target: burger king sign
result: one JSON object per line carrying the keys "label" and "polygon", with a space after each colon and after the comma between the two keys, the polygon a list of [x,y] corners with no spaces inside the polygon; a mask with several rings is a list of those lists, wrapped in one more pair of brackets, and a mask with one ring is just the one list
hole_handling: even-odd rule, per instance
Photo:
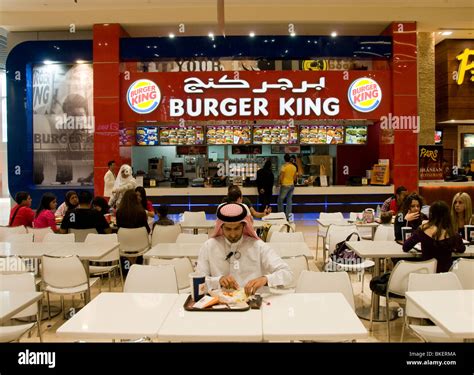
{"label": "burger king sign", "polygon": [[160,90],[157,84],[150,80],[146,79],[141,79],[132,83],[129,88],[127,92],[127,102],[130,108],[135,112],[141,114],[146,114],[150,113],[155,110],[158,106],[161,99],[161,95]]}
{"label": "burger king sign", "polygon": [[365,77],[355,80],[350,86],[348,92],[348,99],[352,107],[356,110],[360,112],[366,113],[374,110],[378,107],[381,102],[382,98],[382,92],[381,88],[377,82],[370,78]]}

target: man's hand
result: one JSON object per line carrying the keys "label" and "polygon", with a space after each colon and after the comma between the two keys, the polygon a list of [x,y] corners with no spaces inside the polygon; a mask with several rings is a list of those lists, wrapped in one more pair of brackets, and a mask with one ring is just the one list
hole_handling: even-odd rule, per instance
{"label": "man's hand", "polygon": [[269,206],[267,206],[264,211],[264,216],[265,216],[271,213],[272,211],[271,207]]}
{"label": "man's hand", "polygon": [[420,213],[418,212],[416,213],[407,213],[405,217],[405,220],[410,221],[412,221],[418,219],[420,217]]}
{"label": "man's hand", "polygon": [[228,275],[226,276],[222,276],[219,281],[221,287],[228,289],[239,289],[239,285],[238,284],[232,275]]}
{"label": "man's hand", "polygon": [[245,289],[245,293],[250,296],[251,295],[255,294],[256,291],[261,287],[266,285],[268,281],[266,277],[264,276],[263,276],[258,278],[251,280],[246,284]]}

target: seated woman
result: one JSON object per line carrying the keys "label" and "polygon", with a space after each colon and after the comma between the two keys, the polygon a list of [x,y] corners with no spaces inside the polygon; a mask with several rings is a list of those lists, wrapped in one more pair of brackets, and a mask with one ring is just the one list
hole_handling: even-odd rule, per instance
{"label": "seated woman", "polygon": [[146,191],[145,190],[142,186],[138,186],[137,188],[136,186],[135,192],[136,192],[139,204],[142,206],[146,213],[148,217],[154,217],[155,214],[152,202],[147,199]]}
{"label": "seated woman", "polygon": [[103,197],[97,196],[95,197],[94,197],[91,203],[91,208],[96,210],[102,214],[105,215],[109,213],[109,206],[106,199]]}
{"label": "seated woman", "polygon": [[163,226],[174,225],[174,221],[170,219],[167,217],[168,213],[168,207],[165,205],[160,205],[157,210],[157,215],[158,213],[159,220],[155,222],[155,225],[161,225]]}
{"label": "seated woman", "polygon": [[403,245],[403,251],[407,252],[414,247],[417,243],[421,243],[422,260],[428,260],[435,258],[437,261],[437,272],[448,272],[452,264],[452,252],[456,252],[460,253],[464,252],[466,248],[460,235],[455,232],[452,224],[448,205],[442,201],[436,201],[431,205],[429,215],[429,221],[423,225],[413,233],[411,237],[406,240]]}
{"label": "seated woman", "polygon": [[67,211],[75,208],[79,206],[79,201],[77,193],[74,191],[68,191],[65,196],[65,200],[57,209],[55,213],[56,216],[64,217]]}
{"label": "seated woman", "polygon": [[416,193],[412,193],[405,198],[402,205],[401,210],[396,216],[394,227],[395,235],[395,240],[401,244],[403,240],[402,235],[402,227],[411,227],[412,229],[416,229],[422,225],[423,220],[425,220],[428,218],[421,212],[421,208],[423,205],[423,198]]}
{"label": "seated woman", "polygon": [[472,202],[470,196],[466,193],[461,192],[456,194],[453,198],[451,209],[451,216],[453,224],[454,230],[462,236],[460,237],[464,237],[464,226],[474,224],[474,218],[472,214]]}
{"label": "seated woman", "polygon": [[39,205],[36,211],[35,218],[33,222],[33,227],[38,229],[50,227],[56,233],[58,230],[55,219],[54,210],[56,210],[57,205],[57,201],[55,195],[51,193],[45,193],[42,197]]}

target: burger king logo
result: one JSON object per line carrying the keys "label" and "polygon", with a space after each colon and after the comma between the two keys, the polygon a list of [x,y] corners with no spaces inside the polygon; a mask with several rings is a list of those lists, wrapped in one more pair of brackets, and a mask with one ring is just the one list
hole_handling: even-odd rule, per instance
{"label": "burger king logo", "polygon": [[158,106],[161,99],[161,94],[159,88],[156,83],[150,80],[146,79],[141,79],[132,83],[129,88],[127,92],[127,101],[130,108],[135,112],[141,114],[146,114],[150,113],[155,110]]}
{"label": "burger king logo", "polygon": [[348,99],[352,107],[356,110],[363,113],[370,112],[374,110],[378,107],[381,102],[382,98],[382,91],[378,83],[374,80],[370,78],[365,77],[355,80],[350,86],[348,92]]}

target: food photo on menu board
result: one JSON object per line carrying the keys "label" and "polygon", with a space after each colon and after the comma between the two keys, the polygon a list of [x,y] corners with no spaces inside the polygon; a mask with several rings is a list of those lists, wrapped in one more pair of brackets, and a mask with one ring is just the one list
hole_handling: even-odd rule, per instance
{"label": "food photo on menu board", "polygon": [[154,127],[143,126],[142,128],[141,126],[136,128],[136,140],[138,145],[141,146],[151,146],[158,145],[158,128],[153,126]]}
{"label": "food photo on menu board", "polygon": [[277,125],[273,126],[254,126],[253,131],[253,144],[296,144],[298,141],[297,135],[297,131],[296,127],[291,127],[284,125],[280,126]]}
{"label": "food photo on menu board", "polygon": [[251,130],[250,126],[207,126],[207,144],[221,144],[240,145],[251,144]]}
{"label": "food photo on menu board", "polygon": [[160,127],[160,145],[199,145],[204,143],[204,132],[202,126],[190,126],[186,127]]}
{"label": "food photo on menu board", "polygon": [[350,126],[346,128],[345,144],[366,144],[367,142],[367,126]]}
{"label": "food photo on menu board", "polygon": [[135,145],[135,129],[131,128],[120,128],[119,131],[120,142],[119,143],[120,146],[131,146]]}
{"label": "food photo on menu board", "polygon": [[300,125],[300,144],[342,144],[344,141],[344,130],[342,126],[322,126]]}

